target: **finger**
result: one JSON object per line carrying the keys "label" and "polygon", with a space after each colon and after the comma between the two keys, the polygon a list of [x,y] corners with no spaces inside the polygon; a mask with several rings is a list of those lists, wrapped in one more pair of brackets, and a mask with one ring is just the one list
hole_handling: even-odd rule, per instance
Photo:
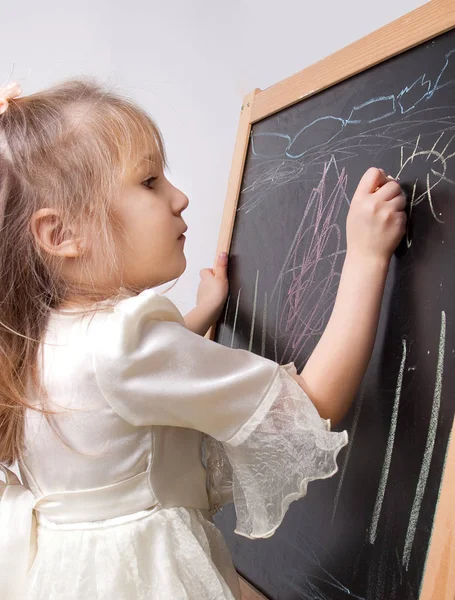
{"label": "finger", "polygon": [[402,212],[396,214],[395,220],[396,226],[401,234],[402,235],[404,235],[406,231],[407,225],[407,217],[406,213],[402,211]]}
{"label": "finger", "polygon": [[405,212],[400,212],[402,213],[399,213],[400,220],[400,224],[403,231],[403,234],[406,230],[406,229],[408,218]]}
{"label": "finger", "polygon": [[202,278],[205,276],[212,275],[214,274],[213,269],[207,268],[200,270],[200,277]]}
{"label": "finger", "polygon": [[405,193],[403,193],[397,196],[396,196],[389,201],[388,202],[388,206],[389,206],[398,212],[399,211],[404,211],[407,205],[407,199]]}
{"label": "finger", "polygon": [[217,263],[215,271],[215,276],[218,278],[226,278],[227,274],[228,256],[226,252],[222,252],[218,257]]}
{"label": "finger", "polygon": [[[387,180],[392,180],[393,182],[394,178],[391,176],[386,174],[386,173],[382,168],[380,169],[379,169],[383,174],[385,176]],[[377,191],[382,186],[378,186],[374,191]]]}
{"label": "finger", "polygon": [[402,194],[403,190],[398,182],[394,180],[388,180],[380,189],[375,192],[375,195],[379,200],[388,201],[392,200],[393,198]]}
{"label": "finger", "polygon": [[366,171],[362,177],[358,185],[357,190],[363,193],[373,193],[377,188],[382,186],[388,181],[386,176],[379,168],[372,167]]}

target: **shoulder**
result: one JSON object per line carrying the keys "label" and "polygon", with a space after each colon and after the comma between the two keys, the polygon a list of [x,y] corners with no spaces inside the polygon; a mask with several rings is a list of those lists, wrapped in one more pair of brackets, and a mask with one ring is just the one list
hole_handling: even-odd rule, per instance
{"label": "shoulder", "polygon": [[159,293],[152,289],[147,289],[139,294],[120,300],[114,307],[112,314],[112,318],[119,320],[137,323],[149,320],[170,321],[177,321],[184,325],[184,319],[177,307],[169,298]]}
{"label": "shoulder", "polygon": [[139,294],[122,299],[118,301],[106,311],[102,311],[93,322],[92,332],[91,336],[94,342],[94,347],[106,351],[109,347],[111,351],[120,350],[124,353],[139,344],[142,336],[152,321],[160,321],[177,323],[186,328],[183,316],[175,304],[168,298],[152,289],[147,289]]}

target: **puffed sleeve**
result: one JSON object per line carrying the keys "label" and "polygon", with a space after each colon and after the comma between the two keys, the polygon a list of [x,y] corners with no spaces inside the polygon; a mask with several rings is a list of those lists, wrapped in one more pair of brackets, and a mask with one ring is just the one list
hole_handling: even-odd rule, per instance
{"label": "puffed sleeve", "polygon": [[[192,428],[205,433],[205,457],[211,488],[208,493],[214,500],[215,509],[221,497],[234,500],[237,517],[236,532],[251,538],[271,536],[281,522],[290,503],[306,494],[307,483],[312,480],[330,477],[337,471],[336,457],[339,451],[347,442],[347,433],[330,432],[330,421],[321,419],[315,407],[289,372],[296,372],[293,363],[284,366],[245,350],[229,348],[189,331],[181,314],[171,300],[153,290],[146,290],[140,294],[120,301],[111,313],[100,318],[92,340],[93,365],[100,391],[113,409],[126,421],[137,426],[159,425]],[[222,476],[219,470],[223,460]]]}

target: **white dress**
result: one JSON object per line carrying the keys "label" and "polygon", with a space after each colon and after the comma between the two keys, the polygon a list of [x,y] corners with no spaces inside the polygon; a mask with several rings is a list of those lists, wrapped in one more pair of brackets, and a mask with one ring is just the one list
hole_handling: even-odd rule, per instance
{"label": "white dress", "polygon": [[[187,330],[178,308],[166,297],[151,289],[136,296],[125,295],[99,303],[95,314],[81,314],[76,310],[52,312],[39,361],[49,399],[47,406],[58,412],[48,418],[28,409],[25,424],[25,455],[19,466],[23,485],[3,466],[8,486],[0,482],[0,599],[4,600],[231,600],[240,598],[237,576],[222,536],[210,518],[226,502],[234,501],[237,518],[236,533],[251,538],[271,536],[281,522],[290,503],[305,495],[308,481],[332,476],[337,470],[336,455],[347,442],[347,433],[330,432],[330,423],[320,418],[314,406],[289,373],[296,371],[293,363],[284,366],[244,350],[228,348]],[[29,387],[29,400],[38,404],[43,400]]]}

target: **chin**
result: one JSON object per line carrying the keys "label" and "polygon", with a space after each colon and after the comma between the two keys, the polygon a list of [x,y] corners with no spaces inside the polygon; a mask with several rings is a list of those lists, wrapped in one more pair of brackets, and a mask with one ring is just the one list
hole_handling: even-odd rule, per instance
{"label": "chin", "polygon": [[182,254],[181,260],[176,260],[174,264],[165,275],[163,275],[158,284],[156,281],[150,280],[147,281],[147,285],[144,289],[159,287],[168,283],[176,280],[183,274],[186,269],[187,264],[186,261],[186,257]]}
{"label": "chin", "polygon": [[168,275],[167,277],[167,281],[172,281],[178,278],[185,272],[187,265],[186,259],[184,255],[182,255],[182,259],[178,261],[178,265],[176,265]]}
{"label": "chin", "polygon": [[182,264],[183,262],[183,266],[179,269],[179,274],[177,275],[178,277],[182,275],[186,269],[187,264],[185,255],[183,253],[182,255],[183,259]]}

